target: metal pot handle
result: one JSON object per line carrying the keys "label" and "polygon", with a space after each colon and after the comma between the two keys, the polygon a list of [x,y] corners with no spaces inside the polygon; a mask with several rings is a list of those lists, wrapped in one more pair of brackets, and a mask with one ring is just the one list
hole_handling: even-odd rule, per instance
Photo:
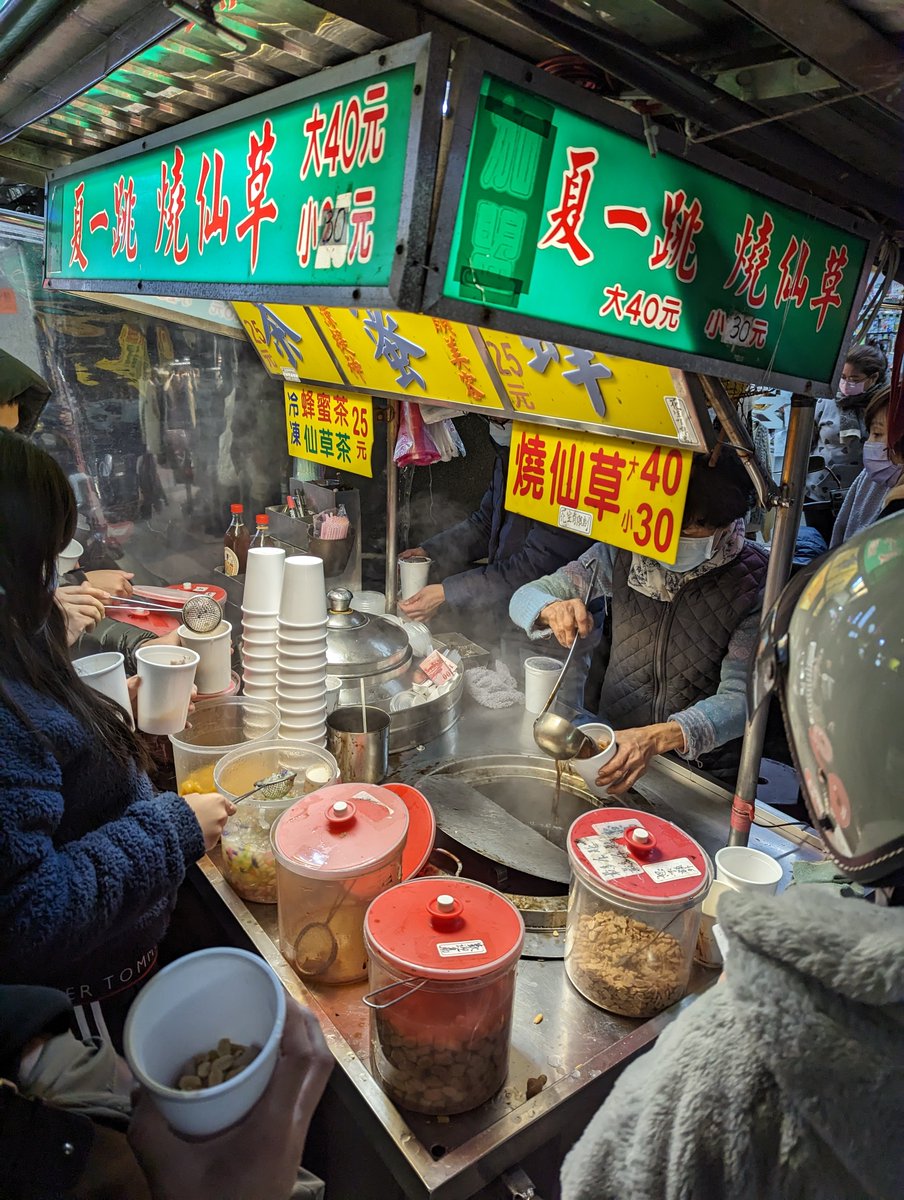
{"label": "metal pot handle", "polygon": [[[392,1006],[421,988],[429,981],[425,978],[417,980],[411,977],[389,984],[364,996],[363,1001],[370,1009],[381,1010]],[[377,1002],[375,998],[399,988],[405,989],[398,995],[384,1002]]]}

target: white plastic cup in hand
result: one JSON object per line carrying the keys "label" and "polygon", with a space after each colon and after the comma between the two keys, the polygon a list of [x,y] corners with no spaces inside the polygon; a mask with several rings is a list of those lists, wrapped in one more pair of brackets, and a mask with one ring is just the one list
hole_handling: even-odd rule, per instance
{"label": "white plastic cup in hand", "polygon": [[400,583],[400,594],[402,599],[406,601],[427,585],[430,570],[433,560],[425,555],[412,558],[398,560]]}
{"label": "white plastic cup in hand", "polygon": [[528,713],[539,714],[545,705],[563,665],[558,659],[542,656],[533,656],[525,660],[525,708]]}
{"label": "white plastic cup in hand", "polygon": [[84,548],[79,542],[73,539],[68,544],[61,553],[57,556],[56,563],[57,572],[60,577],[77,568],[82,554],[84,553]]}
{"label": "white plastic cup in hand", "polygon": [[280,623],[296,626],[311,626],[325,622],[327,615],[323,559],[314,556],[296,555],[286,559],[279,609]]}
{"label": "white plastic cup in hand", "polygon": [[139,647],[135,654],[139,683],[137,704],[138,729],[153,735],[160,735],[178,733],[185,728],[195,675],[200,656],[193,650],[184,647],[155,645]]}
{"label": "white plastic cup in hand", "polygon": [[252,614],[274,614],[278,611],[283,580],[284,565],[286,558],[284,549],[276,547],[256,547],[248,551],[242,607],[245,612]]}
{"label": "white plastic cup in hand", "polygon": [[118,652],[104,652],[78,659],[73,662],[74,670],[87,686],[116,702],[125,712],[129,726],[134,729],[134,723],[124,664],[124,656]]}
{"label": "white plastic cup in hand", "polygon": [[715,855],[716,879],[736,891],[753,891],[775,894],[783,876],[783,870],[781,864],[764,852],[745,846],[730,846],[721,848]]}
{"label": "white plastic cup in hand", "polygon": [[232,624],[222,620],[220,624],[212,633],[201,634],[191,630],[184,625],[180,625],[177,632],[182,645],[196,652],[200,656],[194,680],[200,694],[211,695],[224,691],[229,685],[231,680],[231,642]]}
{"label": "white plastic cup in hand", "polygon": [[598,771],[613,758],[617,751],[616,737],[612,728],[604,723],[590,723],[580,726],[581,731],[589,738],[598,743],[608,741],[607,747],[598,754],[585,759],[575,758],[570,760],[569,767],[577,773],[594,796],[602,798],[608,795],[607,789],[599,787],[596,783]]}
{"label": "white plastic cup in hand", "polygon": [[[141,991],[129,1011],[124,1033],[124,1054],[131,1069],[169,1124],[177,1132],[196,1137],[212,1136],[241,1120],[259,1100],[273,1075],[286,1018],[286,1001],[282,983],[263,959],[247,951],[230,948],[212,948],[189,954],[161,970]],[[180,1091],[175,1085],[189,1059],[212,1049],[223,1036],[238,1044],[261,1046],[260,1052],[244,1070],[219,1085],[194,1091]]]}

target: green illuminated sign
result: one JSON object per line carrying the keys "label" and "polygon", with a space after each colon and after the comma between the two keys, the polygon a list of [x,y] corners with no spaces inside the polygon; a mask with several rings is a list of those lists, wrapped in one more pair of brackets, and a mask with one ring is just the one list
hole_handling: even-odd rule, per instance
{"label": "green illuminated sign", "polygon": [[[478,96],[467,147],[463,183],[451,182],[439,218],[452,233],[434,247],[435,283],[428,286],[428,309],[460,319],[475,320],[473,305],[492,311],[493,326],[565,343],[589,330],[601,347],[679,367],[801,388],[809,382],[825,391],[845,350],[862,275],[869,264],[869,231],[857,222],[789,189],[779,200],[766,180],[721,158],[705,155],[706,168],[662,150],[653,158],[645,142],[546,97],[565,93],[562,84],[533,80],[529,89],[484,71],[473,79]],[[576,105],[606,111],[602,102],[575,98]],[[839,217],[839,224],[809,214],[815,210]]]}
{"label": "green illuminated sign", "polygon": [[409,227],[417,229],[410,182],[420,165],[429,38],[422,38],[231,107],[56,173],[50,185],[46,273],[51,286],[73,286],[192,295],[252,296],[254,287],[265,287],[268,298],[316,299],[357,288],[389,296],[402,290],[398,277],[410,249]]}

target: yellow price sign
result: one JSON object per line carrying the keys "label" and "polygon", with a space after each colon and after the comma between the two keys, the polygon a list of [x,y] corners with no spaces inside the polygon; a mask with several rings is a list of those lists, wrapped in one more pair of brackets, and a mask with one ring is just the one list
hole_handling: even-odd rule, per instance
{"label": "yellow price sign", "polygon": [[307,311],[303,306],[238,302],[232,306],[268,373],[291,382],[298,382],[303,379],[343,386],[344,382]]}
{"label": "yellow price sign", "polygon": [[291,456],[319,463],[338,470],[372,477],[373,417],[373,403],[370,397],[356,393],[288,383],[284,387],[288,452]]}
{"label": "yellow price sign", "polygon": [[503,405],[469,326],[423,315],[399,311],[316,307],[311,310],[349,381],[369,391],[390,394],[413,400],[466,405],[501,410]]}
{"label": "yellow price sign", "polygon": [[514,422],[507,483],[506,507],[515,513],[669,563],[675,560],[690,472],[691,452],[681,449],[552,428],[534,423]]}
{"label": "yellow price sign", "polygon": [[580,422],[620,436],[639,434],[660,438],[664,443],[698,446],[699,437],[683,399],[676,396],[671,374],[666,367],[558,344],[485,330],[479,331],[514,411],[528,418],[535,417]]}

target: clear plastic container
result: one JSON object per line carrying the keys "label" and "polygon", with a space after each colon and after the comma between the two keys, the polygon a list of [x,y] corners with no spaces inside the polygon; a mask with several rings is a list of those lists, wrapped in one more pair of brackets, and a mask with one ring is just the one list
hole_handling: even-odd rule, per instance
{"label": "clear plastic container", "polygon": [[712,881],[712,863],[702,847],[674,824],[646,813],[628,809],[605,808],[581,815],[569,829],[568,850],[573,877],[566,924],[565,967],[570,981],[588,1000],[604,1009],[627,1017],[648,1018],[674,1004],[686,993],[696,945],[702,905]]}
{"label": "clear plastic container", "polygon": [[375,785],[356,783],[330,786],[311,793],[304,801],[287,810],[270,832],[276,863],[280,951],[306,981],[334,985],[363,979],[368,972],[363,933],[364,916],[372,899],[401,880],[401,861],[409,824],[408,810],[402,799],[389,790]]}
{"label": "clear plastic container", "polygon": [[214,768],[225,755],[254,741],[275,737],[279,726],[279,714],[274,706],[264,702],[231,696],[198,701],[185,729],[168,737],[172,745],[178,792],[183,795],[208,793],[215,791]]}
{"label": "clear plastic container", "polygon": [[224,756],[215,767],[214,778],[215,788],[231,800],[251,789],[256,782],[284,768],[297,772],[294,785],[286,797],[278,801],[265,801],[252,796],[239,804],[236,812],[227,822],[221,838],[223,874],[230,886],[246,901],[273,904],[277,902],[275,862],[270,837],[271,828],[281,814],[312,790],[308,780],[314,775],[328,783],[338,780],[339,772],[335,759],[328,752],[304,743],[270,740],[239,748]]}
{"label": "clear plastic container", "polygon": [[520,914],[504,896],[482,885],[465,880],[424,878],[412,880],[375,899],[365,920],[365,942],[369,957],[369,993],[365,1000],[371,1009],[371,1057],[373,1072],[391,1099],[400,1107],[432,1115],[451,1115],[468,1111],[486,1102],[503,1086],[508,1070],[516,968],[523,944],[524,928]]}

